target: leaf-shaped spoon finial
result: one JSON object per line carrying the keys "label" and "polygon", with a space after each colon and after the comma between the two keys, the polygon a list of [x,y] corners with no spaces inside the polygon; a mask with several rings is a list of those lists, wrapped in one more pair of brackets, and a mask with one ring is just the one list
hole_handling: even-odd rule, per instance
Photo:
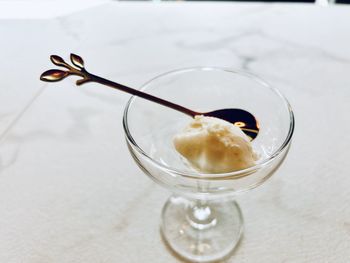
{"label": "leaf-shaped spoon finial", "polygon": [[50,82],[54,82],[59,81],[70,75],[76,75],[82,77],[82,79],[77,80],[76,83],[78,85],[91,81],[90,76],[92,75],[88,73],[84,67],[84,63],[83,59],[79,56],[75,54],[72,53],[70,56],[71,61],[73,65],[74,66],[70,65],[64,61],[64,59],[59,56],[55,55],[51,55],[50,58],[53,64],[66,68],[67,70],[65,71],[57,69],[52,69],[48,70],[41,74],[40,79],[40,80]]}

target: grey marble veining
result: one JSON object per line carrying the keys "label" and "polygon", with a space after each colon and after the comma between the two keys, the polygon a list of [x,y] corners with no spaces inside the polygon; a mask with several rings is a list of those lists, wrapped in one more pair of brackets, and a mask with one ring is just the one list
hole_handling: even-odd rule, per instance
{"label": "grey marble veining", "polygon": [[292,147],[286,161],[274,176],[262,186],[237,198],[245,216],[245,236],[238,250],[227,262],[262,263],[299,262],[331,262],[348,263],[350,256],[350,198],[349,187],[350,127],[348,113],[350,109],[350,25],[349,6],[324,8],[306,4],[216,3],[102,3],[92,8],[47,19],[0,20],[0,33],[2,37],[0,94],[0,262],[12,263],[131,262],[181,262],[166,249],[159,235],[159,220],[161,208],[169,193],[149,180],[135,165],[127,150],[121,121],[124,107],[130,95],[92,84],[76,88],[71,78],[59,83],[47,85],[38,80],[40,73],[51,65],[48,60],[49,54],[58,54],[67,58],[71,51],[83,56],[89,71],[137,88],[158,74],[177,68],[199,66],[218,66],[247,70],[258,75],[280,89],[290,100],[296,116],[296,128]]}

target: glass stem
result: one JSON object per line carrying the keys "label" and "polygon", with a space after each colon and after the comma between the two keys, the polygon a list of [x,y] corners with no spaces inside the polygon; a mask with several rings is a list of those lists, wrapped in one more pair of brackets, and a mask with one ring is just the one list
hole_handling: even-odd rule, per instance
{"label": "glass stem", "polygon": [[[198,198],[194,200],[193,200],[192,204],[188,209],[187,214],[187,218],[189,221],[190,225],[196,229],[200,230],[209,228],[216,225],[216,217],[215,212],[208,201],[204,198]],[[201,182],[197,181],[197,188],[200,193],[206,192],[209,186],[209,183],[205,182]]]}

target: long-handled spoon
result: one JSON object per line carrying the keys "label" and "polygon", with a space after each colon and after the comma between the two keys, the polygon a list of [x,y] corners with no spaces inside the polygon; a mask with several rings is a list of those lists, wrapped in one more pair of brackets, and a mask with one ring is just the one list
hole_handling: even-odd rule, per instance
{"label": "long-handled spoon", "polygon": [[201,115],[219,118],[230,122],[239,127],[253,140],[259,134],[259,126],[255,117],[250,113],[244,110],[235,108],[223,109],[203,113],[194,111],[177,104],[170,102],[146,93],[111,81],[89,73],[84,67],[84,60],[79,56],[71,53],[70,58],[73,66],[68,64],[60,57],[56,55],[51,55],[50,58],[53,64],[66,68],[67,71],[56,69],[46,70],[40,77],[41,81],[52,82],[59,81],[70,75],[76,75],[83,78],[76,81],[76,85],[81,85],[88,82],[96,82],[131,94],[157,103],[176,110],[193,117],[197,115]]}

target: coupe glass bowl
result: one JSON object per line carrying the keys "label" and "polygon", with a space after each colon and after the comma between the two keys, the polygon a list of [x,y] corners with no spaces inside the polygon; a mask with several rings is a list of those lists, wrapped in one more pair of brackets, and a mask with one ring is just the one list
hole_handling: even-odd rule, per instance
{"label": "coupe glass bowl", "polygon": [[254,149],[260,157],[255,166],[246,169],[228,173],[214,174],[204,174],[193,169],[176,151],[173,145],[173,137],[191,121],[191,117],[184,114],[149,101],[133,96],[126,105],[123,122],[128,147],[132,156],[140,168],[152,179],[159,184],[169,189],[173,194],[164,205],[162,213],[161,231],[163,239],[169,248],[179,256],[191,261],[204,262],[219,260],[229,256],[237,245],[242,235],[243,225],[243,219],[239,205],[232,199],[236,195],[260,185],[274,173],[283,161],[289,149],[294,127],[294,119],[292,110],[288,102],[278,90],[269,86],[261,80],[247,73],[218,68],[209,68],[205,67],[177,70],[159,76],[143,85],[142,90],[199,112],[206,112],[219,109],[232,108],[238,108],[246,110],[253,114],[259,122],[260,131],[256,139],[252,143]]}

